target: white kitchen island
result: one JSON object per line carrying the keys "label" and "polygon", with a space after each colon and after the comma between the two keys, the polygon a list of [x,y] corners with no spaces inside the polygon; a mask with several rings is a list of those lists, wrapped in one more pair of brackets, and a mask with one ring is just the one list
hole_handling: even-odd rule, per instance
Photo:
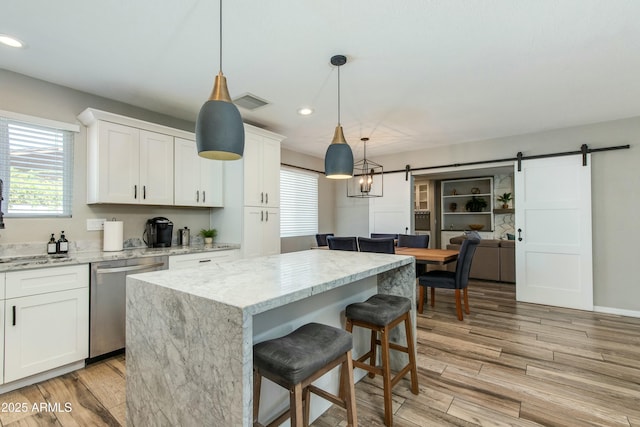
{"label": "white kitchen island", "polygon": [[[344,328],[344,308],[349,303],[363,300],[376,292],[410,297],[415,304],[415,273],[414,258],[406,256],[342,251],[311,250],[271,256],[231,261],[185,270],[163,271],[127,276],[126,352],[127,426],[165,425],[170,426],[252,426],[252,347],[255,343],[288,333],[305,323],[315,321]],[[274,393],[263,391],[261,402],[267,418],[284,404],[277,397],[277,386],[273,386]],[[312,402],[312,419],[329,405]],[[404,342],[404,334],[398,329],[394,340]],[[337,383],[337,372],[325,381]],[[413,310],[413,325],[415,338],[415,310]],[[355,347],[359,338],[354,335]]]}

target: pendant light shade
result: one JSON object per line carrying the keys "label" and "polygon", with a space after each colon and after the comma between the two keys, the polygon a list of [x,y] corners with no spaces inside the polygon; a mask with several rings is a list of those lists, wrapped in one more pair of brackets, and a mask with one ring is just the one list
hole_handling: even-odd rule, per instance
{"label": "pendant light shade", "polygon": [[222,72],[222,0],[220,0],[220,71],[216,77],[213,89],[208,101],[201,107],[196,123],[196,143],[199,156],[210,159],[221,160],[236,160],[242,158],[244,147],[244,127],[241,116],[237,108],[232,102],[228,91],[226,79]]}
{"label": "pendant light shade", "polygon": [[[340,123],[340,68],[338,68],[338,123],[335,129],[333,139],[325,155],[325,174],[327,178],[338,179],[347,179],[353,177],[353,154],[351,148],[346,141],[344,135],[342,127]],[[331,64],[338,67],[343,65],[348,61],[344,55],[336,55],[331,58]]]}

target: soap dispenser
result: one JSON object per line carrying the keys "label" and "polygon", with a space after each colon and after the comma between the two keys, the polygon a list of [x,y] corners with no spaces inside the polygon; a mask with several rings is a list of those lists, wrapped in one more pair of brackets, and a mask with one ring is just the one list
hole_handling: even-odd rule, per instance
{"label": "soap dispenser", "polygon": [[57,244],[53,233],[52,232],[51,237],[47,245],[47,254],[56,254],[57,250]]}
{"label": "soap dispenser", "polygon": [[64,254],[68,253],[68,241],[65,236],[63,231],[62,230],[60,238],[57,243],[58,243],[58,253]]}

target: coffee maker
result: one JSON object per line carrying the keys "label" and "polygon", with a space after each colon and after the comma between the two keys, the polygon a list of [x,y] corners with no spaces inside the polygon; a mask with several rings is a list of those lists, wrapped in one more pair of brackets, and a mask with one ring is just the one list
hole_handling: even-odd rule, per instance
{"label": "coffee maker", "polygon": [[147,220],[143,236],[143,240],[148,248],[170,247],[172,241],[173,223],[165,217],[156,217]]}

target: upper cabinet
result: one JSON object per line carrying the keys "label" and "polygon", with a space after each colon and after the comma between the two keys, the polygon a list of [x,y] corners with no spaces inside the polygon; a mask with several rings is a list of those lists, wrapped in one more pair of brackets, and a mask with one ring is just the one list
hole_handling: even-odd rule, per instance
{"label": "upper cabinet", "polygon": [[251,132],[245,132],[245,146],[243,159],[244,163],[244,205],[249,206],[272,207],[279,207],[280,203],[280,143],[281,139]]}
{"label": "upper cabinet", "polygon": [[222,161],[206,159],[198,156],[195,141],[181,138],[175,138],[175,184],[174,205],[179,206],[223,207],[223,166]]}
{"label": "upper cabinet", "polygon": [[88,148],[88,203],[158,204],[170,206],[173,202],[173,137],[166,135],[147,131],[106,121],[98,121],[90,130]]}
{"label": "upper cabinet", "polygon": [[193,133],[90,108],[78,115],[79,120],[88,127],[87,146],[87,203],[107,203],[207,207],[222,207],[223,193],[222,180],[223,170],[220,162],[200,159],[197,153]]}

